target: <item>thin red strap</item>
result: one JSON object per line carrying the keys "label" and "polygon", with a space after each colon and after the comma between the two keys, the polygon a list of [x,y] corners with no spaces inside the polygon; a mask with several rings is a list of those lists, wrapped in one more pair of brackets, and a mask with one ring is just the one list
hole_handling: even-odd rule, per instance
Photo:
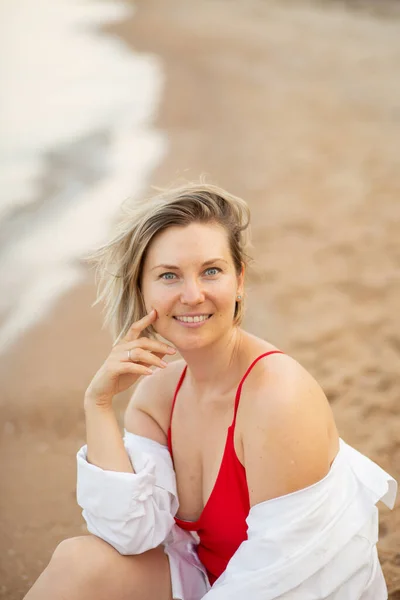
{"label": "thin red strap", "polygon": [[178,382],[175,392],[171,409],[170,422],[171,425],[173,411],[177,397],[177,395],[182,385],[187,369],[187,365],[186,365],[183,370]]}
{"label": "thin red strap", "polygon": [[168,432],[168,445],[172,458],[172,442],[171,425],[173,413],[177,396],[183,382],[187,369],[187,365],[186,365],[182,372],[175,390],[173,401],[172,403],[170,416]]}
{"label": "thin red strap", "polygon": [[284,352],[277,350],[273,350],[275,351],[270,351],[259,356],[254,360],[248,368],[241,380],[238,387],[235,400],[235,407],[234,412],[233,425],[235,424],[237,412],[239,404],[241,393],[242,387],[247,377],[256,363],[264,357],[274,354],[284,354]]}

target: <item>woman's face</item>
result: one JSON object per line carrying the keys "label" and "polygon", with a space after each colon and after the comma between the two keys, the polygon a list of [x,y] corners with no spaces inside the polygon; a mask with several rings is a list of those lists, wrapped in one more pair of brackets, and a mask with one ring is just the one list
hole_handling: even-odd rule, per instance
{"label": "woman's face", "polygon": [[238,276],[231,256],[226,232],[220,225],[213,224],[194,223],[184,227],[174,226],[163,231],[153,240],[148,250],[143,269],[142,282],[142,291],[147,311],[155,308],[159,317],[154,324],[155,331],[182,351],[204,347],[219,339],[232,329],[236,299],[238,294],[242,295],[244,273]]}

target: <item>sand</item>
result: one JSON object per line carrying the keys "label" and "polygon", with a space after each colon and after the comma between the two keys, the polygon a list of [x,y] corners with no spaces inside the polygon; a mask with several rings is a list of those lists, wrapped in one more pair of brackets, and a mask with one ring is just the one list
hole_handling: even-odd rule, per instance
{"label": "sand", "polygon": [[[159,54],[166,73],[164,97],[155,125],[169,136],[168,156],[153,176],[151,184],[164,185],[201,175],[247,199],[252,209],[255,265],[248,283],[246,329],[276,344],[301,362],[320,381],[332,405],[341,436],[400,480],[400,412],[398,407],[400,354],[400,241],[400,157],[399,152],[400,114],[400,17],[397,10],[370,16],[366,10],[344,8],[341,2],[319,3],[225,0],[183,1],[141,0],[134,19],[108,29],[135,50]],[[2,389],[0,404],[2,430],[0,518],[0,598],[19,600],[45,566],[58,542],[65,538],[86,532],[75,498],[75,453],[84,440],[82,398],[88,382],[110,349],[111,336],[101,328],[100,307],[90,308],[96,294],[92,274],[88,271],[86,283],[66,295],[48,315],[3,355],[0,370]],[[391,599],[400,599],[400,501],[391,513],[382,506],[379,551]],[[116,412],[121,416],[127,396],[117,399]]]}

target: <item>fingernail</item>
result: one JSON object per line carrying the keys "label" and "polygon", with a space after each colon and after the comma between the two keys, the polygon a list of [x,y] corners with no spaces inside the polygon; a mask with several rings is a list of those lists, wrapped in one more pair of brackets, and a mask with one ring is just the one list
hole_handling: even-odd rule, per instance
{"label": "fingernail", "polygon": [[147,374],[153,374],[153,371],[152,370],[148,368],[149,369],[146,369]]}
{"label": "fingernail", "polygon": [[176,352],[176,350],[174,348],[170,347],[167,349],[167,353],[170,354],[175,354]]}
{"label": "fingernail", "polygon": [[161,364],[165,367],[169,366],[168,365],[168,363],[163,360],[161,360]]}

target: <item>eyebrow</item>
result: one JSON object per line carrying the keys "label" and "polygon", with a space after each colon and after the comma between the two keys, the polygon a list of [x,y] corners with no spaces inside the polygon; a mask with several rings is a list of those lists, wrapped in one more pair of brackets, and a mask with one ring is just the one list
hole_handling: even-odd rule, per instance
{"label": "eyebrow", "polygon": [[[217,257],[206,261],[201,265],[201,268],[219,261],[225,262],[227,265],[228,263],[225,259]],[[152,268],[151,270],[156,270],[154,269],[161,268],[175,270],[179,270],[179,267],[175,265],[160,264]]]}

